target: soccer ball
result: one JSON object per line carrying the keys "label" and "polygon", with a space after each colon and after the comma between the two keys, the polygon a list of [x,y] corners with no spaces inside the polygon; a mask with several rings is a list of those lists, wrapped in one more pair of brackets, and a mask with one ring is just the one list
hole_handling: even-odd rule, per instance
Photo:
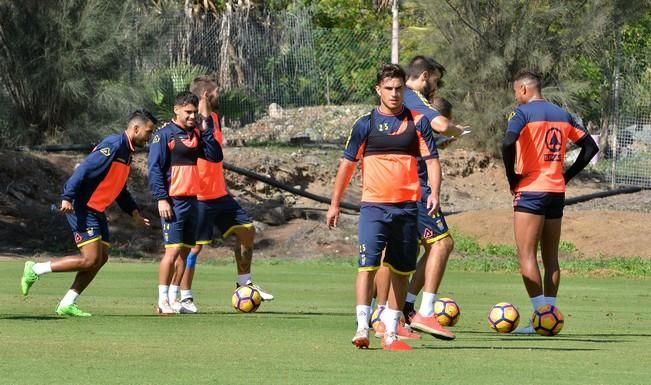
{"label": "soccer ball", "polygon": [[539,335],[548,336],[553,336],[559,333],[562,329],[564,325],[564,316],[556,306],[546,304],[540,307],[534,311],[531,322],[534,329]]}
{"label": "soccer ball", "polygon": [[234,292],[232,296],[231,302],[233,307],[237,310],[241,312],[246,313],[255,312],[258,308],[262,302],[262,298],[258,290],[249,286],[239,286]]}
{"label": "soccer ball", "polygon": [[487,317],[490,328],[500,333],[509,333],[518,327],[520,316],[516,307],[510,303],[502,302],[493,306],[489,312]]}
{"label": "soccer ball", "polygon": [[449,298],[440,298],[435,301],[434,306],[434,314],[437,318],[441,326],[454,326],[458,321],[460,317],[460,309],[457,303],[453,299]]}
{"label": "soccer ball", "polygon": [[372,314],[370,321],[371,326],[375,331],[381,321],[381,316],[385,308],[386,307],[377,307]]}

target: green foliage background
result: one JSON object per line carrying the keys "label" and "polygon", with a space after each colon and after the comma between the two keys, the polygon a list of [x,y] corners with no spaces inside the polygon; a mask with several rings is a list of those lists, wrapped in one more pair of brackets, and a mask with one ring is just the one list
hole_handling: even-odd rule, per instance
{"label": "green foliage background", "polygon": [[[140,1],[59,0],[44,2],[33,0],[7,0],[0,2],[0,78],[5,89],[0,98],[0,147],[51,142],[75,142],[96,139],[110,131],[121,129],[122,119],[132,107],[145,105],[167,119],[171,94],[205,69],[195,63],[162,65],[146,62],[144,55],[168,27],[164,15],[176,12],[198,19],[230,12],[247,12],[249,23],[279,35],[286,26],[274,24],[272,14],[298,15],[309,12],[308,28],[313,28],[315,58],[307,48],[286,46],[295,37],[283,36],[262,57],[256,68],[263,80],[255,88],[239,86],[223,90],[223,105],[234,120],[249,121],[262,113],[270,101],[260,96],[273,91],[277,102],[284,106],[372,102],[375,70],[390,58],[391,1],[370,0],[276,0],[247,2],[251,8],[226,0],[195,1],[165,0]],[[473,126],[474,147],[497,152],[507,115],[514,106],[509,79],[522,67],[538,68],[545,76],[544,95],[597,127],[606,127],[613,118],[614,69],[620,66],[622,92],[620,101],[623,113],[641,113],[651,109],[651,91],[644,85],[651,81],[651,1],[557,0],[526,2],[515,0],[436,0],[430,1],[410,0],[401,2],[401,63],[405,63],[415,54],[431,55],[446,66],[445,86],[439,93],[453,102],[456,120]],[[286,73],[280,68],[296,68],[298,72]]]}

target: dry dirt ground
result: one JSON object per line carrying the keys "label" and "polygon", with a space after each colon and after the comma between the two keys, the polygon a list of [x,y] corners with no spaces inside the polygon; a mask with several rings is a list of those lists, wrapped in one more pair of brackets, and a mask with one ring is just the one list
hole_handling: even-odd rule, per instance
{"label": "dry dirt ground", "polygon": [[[50,256],[76,252],[64,217],[51,207],[59,204],[62,185],[83,156],[77,154],[0,151],[0,256]],[[254,218],[258,232],[255,255],[259,258],[309,258],[321,255],[355,256],[357,216],[351,212],[344,214],[339,228],[329,231],[324,222],[327,205],[283,191],[227,170],[226,176],[231,191]],[[513,244],[511,202],[500,161],[487,155],[457,148],[440,151],[444,174],[442,193],[442,207],[454,232],[477,239],[482,244]],[[578,257],[640,256],[651,259],[651,241],[648,235],[648,225],[651,221],[651,190],[633,194],[619,195],[569,206],[566,210],[562,239],[576,245]],[[332,148],[276,146],[272,147],[232,147],[226,149],[225,156],[228,163],[275,179],[287,185],[329,198],[340,152]],[[146,191],[146,154],[137,154],[129,187],[154,224],[151,229],[140,229],[114,206],[108,212],[115,255],[131,258],[156,258],[162,251],[161,235],[154,205]],[[609,184],[599,175],[587,172],[569,186],[567,196],[571,197],[606,190]],[[216,238],[214,244],[204,252],[203,258],[231,258],[232,241]],[[360,174],[356,175],[346,195],[346,201],[356,203],[360,199]]]}

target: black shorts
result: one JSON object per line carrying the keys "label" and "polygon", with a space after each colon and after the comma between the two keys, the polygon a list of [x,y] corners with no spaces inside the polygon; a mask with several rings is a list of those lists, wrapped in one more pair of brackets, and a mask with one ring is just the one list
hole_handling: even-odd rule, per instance
{"label": "black shorts", "polygon": [[513,202],[514,211],[534,214],[539,215],[544,215],[546,219],[555,219],[562,218],[565,204],[565,193],[549,192],[518,192],[515,196]]}

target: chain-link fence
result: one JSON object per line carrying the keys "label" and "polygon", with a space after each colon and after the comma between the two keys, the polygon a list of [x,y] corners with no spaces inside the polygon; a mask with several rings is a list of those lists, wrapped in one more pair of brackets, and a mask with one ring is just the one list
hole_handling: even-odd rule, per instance
{"label": "chain-link fence", "polygon": [[277,103],[283,108],[315,105],[363,103],[373,103],[372,88],[378,65],[390,60],[390,40],[386,33],[363,30],[346,30],[315,28],[307,11],[295,13],[283,13],[263,18],[254,18],[245,12],[236,12],[218,17],[207,15],[201,19],[188,18],[183,15],[169,15],[158,18],[156,22],[136,20],[143,28],[142,39],[150,39],[134,57],[130,72],[132,78],[144,75],[172,78],[162,94],[172,94],[185,88],[193,76],[202,73],[216,74],[222,89],[220,112],[228,126],[239,127],[252,121],[266,110],[271,103]]}
{"label": "chain-link fence", "polygon": [[617,91],[614,135],[610,136],[608,146],[610,150],[607,155],[612,159],[611,173],[613,185],[633,186],[651,188],[651,91],[651,74],[646,65],[651,58],[651,53],[645,52],[639,52],[639,56],[626,58],[621,67],[620,85]]}

